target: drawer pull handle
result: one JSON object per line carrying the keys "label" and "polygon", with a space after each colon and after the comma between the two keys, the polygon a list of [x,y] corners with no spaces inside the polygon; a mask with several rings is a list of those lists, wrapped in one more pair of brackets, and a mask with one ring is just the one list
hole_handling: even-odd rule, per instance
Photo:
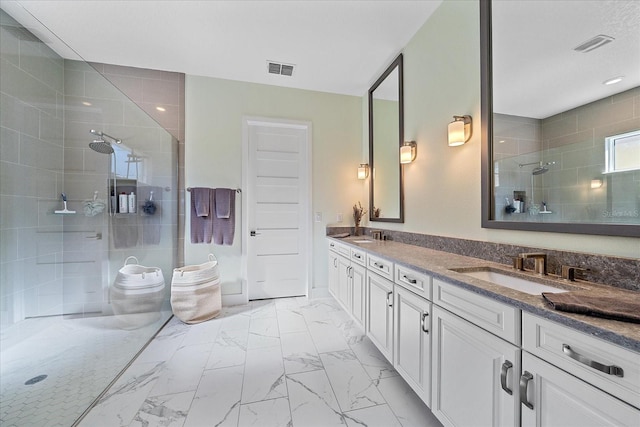
{"label": "drawer pull handle", "polygon": [[384,269],[384,265],[377,263],[379,262],[375,262],[372,264],[376,267],[381,268],[379,269]]}
{"label": "drawer pull handle", "polygon": [[500,377],[501,385],[502,388],[507,394],[512,395],[512,390],[508,388],[507,384],[507,374],[509,370],[509,369],[513,368],[513,363],[508,360],[506,360],[502,365],[501,373]]}
{"label": "drawer pull handle", "polygon": [[332,243],[330,245],[331,248],[335,247],[335,245],[336,244]]}
{"label": "drawer pull handle", "polygon": [[392,291],[388,291],[387,294],[387,303],[388,307],[393,307],[393,303],[392,300],[393,302],[392,298],[390,302],[389,298],[392,294]]}
{"label": "drawer pull handle", "polygon": [[417,280],[409,277],[407,275],[403,275],[403,277],[408,283],[412,284],[416,284],[417,282]]}
{"label": "drawer pull handle", "polygon": [[605,373],[609,375],[615,375],[619,377],[624,377],[624,372],[622,368],[614,365],[606,365],[602,363],[595,361],[572,350],[570,346],[566,344],[563,344],[563,352],[571,358],[590,367]]}
{"label": "drawer pull handle", "polygon": [[353,254],[354,257],[358,259],[361,259],[361,255],[357,254]]}
{"label": "drawer pull handle", "polygon": [[520,379],[519,386],[520,398],[520,402],[530,409],[533,409],[533,404],[527,400],[527,391],[529,382],[533,379],[533,375],[525,370]]}
{"label": "drawer pull handle", "polygon": [[426,329],[426,317],[430,315],[429,314],[428,312],[423,312],[421,318],[421,327],[423,331],[424,332],[428,334],[430,330]]}

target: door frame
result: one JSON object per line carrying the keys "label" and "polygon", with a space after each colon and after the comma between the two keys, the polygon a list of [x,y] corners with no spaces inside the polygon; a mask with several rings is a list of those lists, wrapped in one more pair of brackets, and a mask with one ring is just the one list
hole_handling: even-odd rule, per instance
{"label": "door frame", "polygon": [[301,245],[306,255],[304,259],[306,268],[305,281],[306,297],[310,296],[312,280],[312,269],[313,231],[311,218],[312,190],[312,158],[311,154],[312,144],[312,123],[308,121],[302,121],[276,118],[249,116],[242,116],[242,206],[246,208],[242,210],[242,270],[243,277],[242,286],[242,295],[245,303],[249,302],[248,281],[248,251],[250,227],[248,222],[250,206],[249,202],[250,190],[248,186],[249,160],[249,130],[250,126],[280,127],[304,130],[305,134],[304,142],[305,146],[305,154],[302,159],[300,174],[306,179],[306,199],[302,205],[300,220],[306,230],[303,241]]}

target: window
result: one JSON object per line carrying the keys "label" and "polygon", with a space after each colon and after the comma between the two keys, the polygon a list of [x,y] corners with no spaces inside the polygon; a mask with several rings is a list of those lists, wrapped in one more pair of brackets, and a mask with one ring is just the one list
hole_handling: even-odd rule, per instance
{"label": "window", "polygon": [[606,173],[635,170],[640,170],[640,129],[626,133],[612,136],[605,138]]}

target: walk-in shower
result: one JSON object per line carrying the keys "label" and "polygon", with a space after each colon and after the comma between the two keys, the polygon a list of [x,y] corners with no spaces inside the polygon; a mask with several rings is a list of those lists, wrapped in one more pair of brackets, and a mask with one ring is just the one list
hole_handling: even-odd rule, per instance
{"label": "walk-in shower", "polygon": [[[0,295],[0,425],[32,426],[41,425],[72,426],[164,324],[171,314],[167,293],[155,292],[160,302],[144,312],[123,313],[122,306],[134,305],[121,300],[134,292],[121,293],[116,307],[113,289],[117,275],[128,257],[135,257],[141,265],[157,267],[169,278],[177,260],[178,242],[177,140],[80,57],[62,57],[35,36],[25,39],[29,31],[0,8],[2,77],[0,115],[2,147],[0,151],[2,220],[0,224]],[[126,213],[115,212],[110,202],[111,191],[135,196],[134,209]],[[144,158],[135,177],[125,176],[127,153],[135,153],[137,158]],[[61,210],[60,194],[65,193],[68,209]],[[153,211],[141,209],[151,199],[155,206]],[[56,35],[42,31],[52,41]]]}

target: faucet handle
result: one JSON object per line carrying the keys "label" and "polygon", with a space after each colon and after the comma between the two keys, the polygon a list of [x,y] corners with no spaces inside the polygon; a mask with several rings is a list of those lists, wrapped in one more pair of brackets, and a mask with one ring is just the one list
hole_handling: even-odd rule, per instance
{"label": "faucet handle", "polygon": [[576,273],[583,273],[589,270],[589,269],[577,267],[573,266],[563,265],[561,267],[561,277],[566,280],[571,281],[575,281],[576,277]]}

